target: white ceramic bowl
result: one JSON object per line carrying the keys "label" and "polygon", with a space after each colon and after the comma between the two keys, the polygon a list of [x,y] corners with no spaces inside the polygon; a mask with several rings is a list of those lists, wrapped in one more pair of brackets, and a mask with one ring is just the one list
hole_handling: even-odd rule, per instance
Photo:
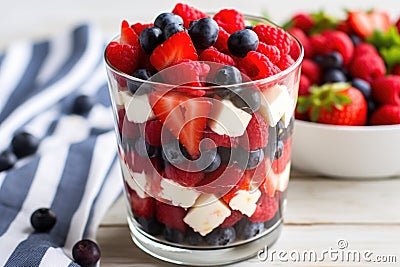
{"label": "white ceramic bowl", "polygon": [[386,178],[396,176],[400,176],[400,125],[374,126],[362,126],[360,127],[327,125],[297,120],[296,119],[295,124],[292,154],[292,163],[294,168],[311,173],[340,178]]}

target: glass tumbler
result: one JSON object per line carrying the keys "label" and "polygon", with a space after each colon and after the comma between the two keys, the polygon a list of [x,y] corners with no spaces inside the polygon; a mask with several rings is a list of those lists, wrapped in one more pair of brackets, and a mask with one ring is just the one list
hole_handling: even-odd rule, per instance
{"label": "glass tumbler", "polygon": [[[124,184],[128,223],[133,241],[144,251],[159,259],[183,265],[212,266],[231,263],[250,258],[266,247],[272,245],[278,238],[282,227],[290,172],[290,159],[295,107],[297,98],[303,47],[293,36],[292,47],[293,64],[279,73],[264,79],[253,81],[243,74],[242,83],[227,85],[218,85],[213,77],[225,66],[211,62],[197,62],[209,73],[201,85],[192,83],[189,67],[183,63],[165,69],[145,81],[118,71],[105,59],[114,117],[117,143]],[[272,24],[267,20],[247,15],[245,19],[253,24]],[[179,83],[171,84],[168,78],[178,76]]]}

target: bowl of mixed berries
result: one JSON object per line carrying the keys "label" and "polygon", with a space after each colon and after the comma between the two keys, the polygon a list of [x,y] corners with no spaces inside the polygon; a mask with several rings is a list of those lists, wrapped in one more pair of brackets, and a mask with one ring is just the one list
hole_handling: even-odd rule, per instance
{"label": "bowl of mixed berries", "polygon": [[349,10],[342,20],[328,16],[322,12],[316,13],[295,13],[285,27],[302,42],[305,52],[299,89],[299,96],[297,104],[292,159],[294,167],[300,170],[333,177],[370,178],[382,178],[400,175],[400,166],[397,161],[399,157],[400,145],[400,19],[394,23],[387,12],[379,10],[364,11]]}

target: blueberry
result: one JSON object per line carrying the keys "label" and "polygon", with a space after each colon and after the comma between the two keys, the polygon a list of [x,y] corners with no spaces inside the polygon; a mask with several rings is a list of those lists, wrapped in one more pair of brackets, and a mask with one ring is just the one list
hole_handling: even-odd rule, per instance
{"label": "blueberry", "polygon": [[217,71],[215,75],[214,82],[218,85],[227,85],[238,84],[242,82],[242,77],[241,73],[236,67],[232,66],[224,66]]}
{"label": "blueberry", "polygon": [[164,228],[164,226],[163,224],[159,222],[154,218],[137,217],[136,219],[137,221],[141,226],[144,231],[152,235],[158,235],[162,233]]}
{"label": "blueberry", "polygon": [[261,104],[261,99],[260,94],[258,90],[244,87],[239,87],[234,89],[233,95],[230,100],[237,107],[245,111],[250,114],[254,113],[255,112],[260,108]]}
{"label": "blueberry", "polygon": [[178,24],[183,25],[183,19],[179,16],[173,13],[165,12],[167,13],[162,13],[156,17],[156,18],[154,22],[154,26],[158,27],[159,29],[164,30],[165,27],[170,24]]}
{"label": "blueberry", "polygon": [[156,157],[159,153],[160,152],[158,148],[149,144],[143,137],[140,137],[136,140],[135,145],[135,149],[140,156],[146,158],[151,158]]}
{"label": "blueberry", "polygon": [[342,70],[336,69],[328,69],[323,73],[322,80],[323,83],[329,83],[342,82],[346,82],[347,80],[346,76],[343,72]]}
{"label": "blueberry", "polygon": [[261,233],[264,229],[264,223],[262,222],[254,223],[247,219],[248,218],[244,218],[240,220],[240,221],[236,223],[234,227],[236,231],[236,234],[238,239],[245,240],[256,236]]}
{"label": "blueberry", "polygon": [[192,231],[194,230],[190,230],[186,233],[185,237],[185,241],[190,245],[195,245],[193,246],[199,245],[203,243],[203,239],[205,239],[199,233]]}
{"label": "blueberry", "polygon": [[377,104],[372,99],[368,99],[367,102],[368,116],[370,116],[376,109],[377,108]]}
{"label": "blueberry", "polygon": [[83,267],[89,267],[96,266],[96,264],[100,258],[101,254],[101,252],[99,246],[94,242],[88,239],[84,239],[79,241],[73,246],[72,250],[72,254],[74,261]]}
{"label": "blueberry", "polygon": [[230,52],[235,56],[240,57],[244,57],[246,56],[248,52],[256,50],[258,46],[259,40],[257,34],[253,31],[248,29],[244,29],[234,32],[228,39],[228,47]]}
{"label": "blueberry", "polygon": [[10,151],[3,151],[0,155],[0,172],[3,171],[10,169],[15,165],[17,161],[17,156],[16,158],[15,154]]}
{"label": "blueberry", "polygon": [[38,138],[31,134],[27,132],[20,132],[13,136],[11,143],[12,149],[17,158],[20,158],[34,154],[37,150],[40,142]]}
{"label": "blueberry", "polygon": [[174,165],[181,163],[187,159],[187,156],[184,154],[188,153],[183,149],[182,148],[177,140],[164,144],[162,144],[162,155],[164,160]]}
{"label": "blueberry", "polygon": [[236,236],[235,228],[231,227],[226,227],[224,228],[217,228],[212,231],[212,232],[205,236],[205,240],[208,245],[217,246],[222,246],[227,245],[231,243],[235,240]]}
{"label": "blueberry", "polygon": [[139,42],[144,51],[148,54],[151,54],[156,47],[164,41],[163,37],[162,32],[160,28],[154,26],[150,26],[142,30],[139,37]]}
{"label": "blueberry", "polygon": [[278,141],[276,145],[274,156],[274,158],[275,160],[280,158],[282,156],[284,148],[284,144],[283,141]]}
{"label": "blueberry", "polygon": [[191,38],[196,49],[206,49],[211,46],[216,42],[218,35],[219,31],[219,27],[215,20],[211,18],[204,18],[197,20],[190,23],[189,31],[188,31]]}
{"label": "blueberry", "polygon": [[249,155],[248,162],[246,168],[247,169],[253,169],[255,168],[263,161],[264,157],[264,152],[262,148],[257,149],[252,151],[249,151]]}
{"label": "blueberry", "polygon": [[53,211],[48,208],[40,208],[35,211],[31,214],[30,220],[32,227],[38,232],[47,232],[51,230],[55,224],[57,220],[56,215]]}
{"label": "blueberry", "polygon": [[338,52],[337,51],[333,51],[324,56],[323,56],[322,60],[321,65],[324,69],[338,68],[342,67],[343,63],[343,59],[342,55]]}
{"label": "blueberry", "polygon": [[358,35],[354,34],[350,34],[349,36],[351,40],[354,45],[355,46],[356,46],[363,42],[363,41]]}
{"label": "blueberry", "polygon": [[231,148],[225,147],[219,147],[218,146],[217,151],[220,156],[222,164],[223,163],[229,163],[231,156],[232,153]]}
{"label": "blueberry", "polygon": [[184,241],[185,237],[184,233],[176,229],[165,226],[163,233],[164,238],[168,241],[177,243],[181,243]]}
{"label": "blueberry", "polygon": [[196,165],[198,169],[206,173],[209,173],[214,171],[220,166],[221,162],[221,158],[216,149],[212,150],[210,150],[202,152],[201,157],[197,160],[196,161]]}
{"label": "blueberry", "polygon": [[[127,86],[129,90],[132,94],[141,95],[148,93],[152,91],[151,87],[147,84],[143,84],[142,82],[135,80],[128,80],[127,85]],[[138,69],[131,75],[134,77],[143,80],[149,80],[151,76],[150,72],[148,70],[144,69]],[[140,89],[140,90],[137,89],[141,88]]]}
{"label": "blueberry", "polygon": [[274,216],[270,219],[264,222],[264,228],[267,229],[268,229],[274,226],[281,218],[281,214],[279,209],[278,209]]}
{"label": "blueberry", "polygon": [[354,78],[351,83],[352,87],[356,88],[357,89],[363,94],[366,99],[369,99],[371,95],[371,85],[366,81],[360,78]]}
{"label": "blueberry", "polygon": [[95,102],[93,98],[87,95],[79,95],[74,99],[71,112],[74,114],[82,115],[83,116],[89,113],[93,106],[94,106]]}
{"label": "blueberry", "polygon": [[164,39],[166,40],[167,39],[174,34],[185,30],[182,24],[179,24],[174,23],[166,25],[164,29],[163,30]]}

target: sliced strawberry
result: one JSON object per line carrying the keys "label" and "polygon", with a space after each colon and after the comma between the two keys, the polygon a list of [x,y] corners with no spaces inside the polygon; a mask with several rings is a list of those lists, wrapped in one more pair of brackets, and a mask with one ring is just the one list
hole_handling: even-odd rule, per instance
{"label": "sliced strawberry", "polygon": [[195,48],[188,33],[184,31],[174,34],[169,38],[161,44],[156,47],[150,57],[150,61],[153,66],[159,71],[168,67],[176,64],[180,62],[185,59],[197,61],[198,60],[198,56]]}
{"label": "sliced strawberry", "polygon": [[248,191],[250,190],[250,182],[251,182],[246,175],[243,175],[241,179],[239,181],[228,193],[223,196],[223,200],[227,203],[229,203],[239,190],[243,190]]}
{"label": "sliced strawberry", "polygon": [[202,18],[208,17],[208,15],[197,9],[193,7],[186,4],[181,3],[177,3],[172,11],[174,14],[178,15],[183,19],[184,23],[184,27],[188,29],[191,21],[198,20]]}
{"label": "sliced strawberry", "polygon": [[380,11],[374,10],[370,12],[360,11],[355,10],[349,12],[348,17],[349,24],[352,28],[360,37],[364,38],[372,34],[375,30],[379,30],[383,32],[388,31],[392,24],[389,16],[387,12]]}
{"label": "sliced strawberry", "polygon": [[130,204],[133,212],[135,216],[147,218],[153,218],[156,212],[156,202],[154,198],[148,197],[144,198],[140,198],[135,191],[131,190],[130,193]]}
{"label": "sliced strawberry", "polygon": [[184,233],[187,229],[187,225],[184,223],[183,219],[187,213],[186,210],[180,207],[171,205],[157,201],[156,204],[156,217],[158,221],[163,223],[167,226],[174,229],[178,230]]}
{"label": "sliced strawberry", "polygon": [[167,127],[186,149],[191,156],[195,158],[200,155],[199,144],[203,136],[203,132],[206,127],[207,118],[211,109],[211,103],[209,100],[202,98],[195,98],[191,99],[179,93],[173,92],[169,92],[165,94],[159,92],[155,92],[150,95],[150,103],[153,108],[153,112],[162,123]]}
{"label": "sliced strawberry", "polygon": [[154,24],[152,23],[143,24],[138,22],[132,25],[131,26],[131,27],[139,37],[140,35],[140,34],[143,30],[144,29],[148,27],[154,26]]}
{"label": "sliced strawberry", "polygon": [[245,23],[243,14],[234,9],[223,9],[216,13],[213,18],[217,23],[217,24],[223,28],[229,33],[231,34],[239,30],[241,30],[245,28]]}
{"label": "sliced strawberry", "polygon": [[138,47],[140,46],[138,38],[138,36],[133,29],[133,28],[130,27],[128,22],[125,20],[124,19],[121,25],[121,29],[120,44],[126,44]]}

